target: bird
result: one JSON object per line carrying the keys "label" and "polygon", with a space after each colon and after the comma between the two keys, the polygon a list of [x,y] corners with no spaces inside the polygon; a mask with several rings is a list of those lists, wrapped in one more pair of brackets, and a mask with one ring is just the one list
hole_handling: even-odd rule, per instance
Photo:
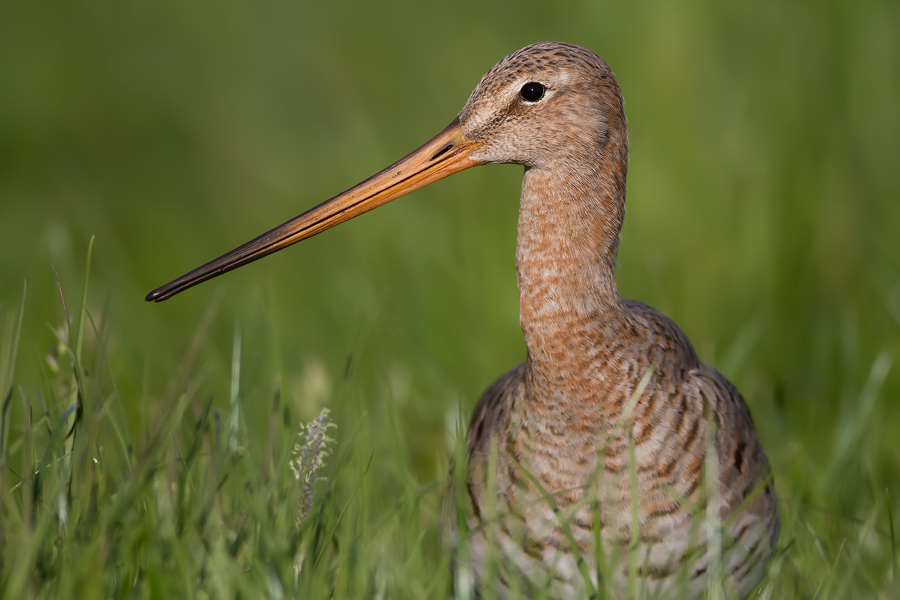
{"label": "bird", "polygon": [[508,163],[524,166],[519,208],[516,255],[521,325],[527,348],[526,360],[491,385],[477,403],[467,433],[466,467],[451,492],[450,539],[455,546],[454,581],[464,592],[487,597],[614,598],[699,598],[718,588],[729,597],[747,598],[763,578],[779,538],[780,522],[771,469],[744,398],[732,383],[700,359],[687,337],[673,321],[644,303],[620,298],[614,275],[625,206],[629,144],[623,97],[613,72],[604,60],[586,48],[562,42],[540,42],[509,54],[486,73],[451,124],[411,154],[353,187],[222,256],[149,293],[145,300],[159,302],[199,283],[277,251],[452,174],[478,165]]}

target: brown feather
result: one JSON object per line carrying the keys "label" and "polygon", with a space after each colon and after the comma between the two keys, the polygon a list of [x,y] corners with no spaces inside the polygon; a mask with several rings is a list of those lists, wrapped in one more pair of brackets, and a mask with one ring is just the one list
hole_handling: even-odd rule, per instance
{"label": "brown feather", "polygon": [[[736,388],[715,370],[702,364],[686,336],[671,320],[647,305],[619,298],[613,274],[625,204],[628,140],[622,99],[612,72],[598,56],[578,46],[549,42],[526,47],[498,63],[481,81],[458,118],[466,136],[484,144],[472,157],[485,162],[516,162],[526,165],[519,213],[517,267],[522,325],[529,359],[493,384],[478,403],[469,428],[468,522],[467,551],[480,585],[491,585],[503,596],[511,584],[550,588],[552,597],[583,598],[587,587],[574,555],[581,553],[592,566],[598,549],[611,562],[609,587],[618,595],[626,594],[630,553],[637,552],[641,585],[652,594],[682,598],[702,596],[710,582],[710,569],[720,564],[725,583],[744,598],[760,580],[779,536],[779,518],[769,466],[745,402]],[[723,530],[720,557],[710,561],[705,520],[710,502],[717,507]],[[498,445],[496,471],[497,516],[485,519],[488,465],[492,440]],[[517,97],[519,87],[530,80],[544,84],[549,92],[543,101],[529,105]],[[488,552],[504,556],[495,581],[486,581]],[[601,549],[595,548],[593,533],[595,514],[600,516]],[[559,518],[565,518],[578,549],[575,553]],[[596,586],[600,573],[589,569],[589,577]],[[544,499],[540,487],[553,496],[553,506]],[[712,470],[707,462],[713,449],[717,459]],[[486,548],[491,536],[498,548]],[[706,483],[711,473],[719,483]]]}

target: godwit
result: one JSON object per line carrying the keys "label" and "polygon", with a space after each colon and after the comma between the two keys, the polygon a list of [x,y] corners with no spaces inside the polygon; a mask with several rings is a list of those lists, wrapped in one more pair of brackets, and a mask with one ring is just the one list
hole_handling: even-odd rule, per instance
{"label": "godwit", "polygon": [[[498,62],[482,79],[455,120],[421,148],[367,180],[219,258],[148,294],[147,301],[162,301],[194,285],[279,250],[451,174],[476,165],[505,162],[524,165],[516,252],[521,324],[528,350],[527,361],[500,378],[479,400],[468,431],[469,465],[466,483],[468,533],[459,536],[479,586],[504,597],[513,586],[528,594],[536,588],[562,598],[584,597],[603,587],[616,595],[691,598],[704,595],[707,586],[723,584],[743,598],[760,582],[779,535],[779,517],[768,462],[741,394],[720,373],[701,363],[686,336],[671,320],[645,304],[620,298],[614,278],[616,253],[624,215],[628,141],[622,97],[612,72],[603,60],[585,48],[548,41],[527,47]],[[500,561],[487,559],[492,547]]]}

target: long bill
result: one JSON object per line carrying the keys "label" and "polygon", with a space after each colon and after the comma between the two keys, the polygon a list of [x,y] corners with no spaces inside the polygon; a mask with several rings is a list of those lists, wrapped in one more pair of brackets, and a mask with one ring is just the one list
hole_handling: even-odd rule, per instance
{"label": "long bill", "polygon": [[481,163],[468,157],[481,143],[464,138],[457,118],[441,132],[409,155],[359,184],[218,258],[150,292],[144,300],[161,302],[193,286],[271,254],[445,177]]}

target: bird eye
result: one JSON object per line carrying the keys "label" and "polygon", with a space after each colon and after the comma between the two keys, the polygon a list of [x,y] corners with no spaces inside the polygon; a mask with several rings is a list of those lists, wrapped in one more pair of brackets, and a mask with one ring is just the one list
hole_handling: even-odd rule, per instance
{"label": "bird eye", "polygon": [[520,95],[522,99],[528,102],[536,102],[542,98],[545,92],[545,88],[542,84],[535,82],[528,82],[520,89]]}

